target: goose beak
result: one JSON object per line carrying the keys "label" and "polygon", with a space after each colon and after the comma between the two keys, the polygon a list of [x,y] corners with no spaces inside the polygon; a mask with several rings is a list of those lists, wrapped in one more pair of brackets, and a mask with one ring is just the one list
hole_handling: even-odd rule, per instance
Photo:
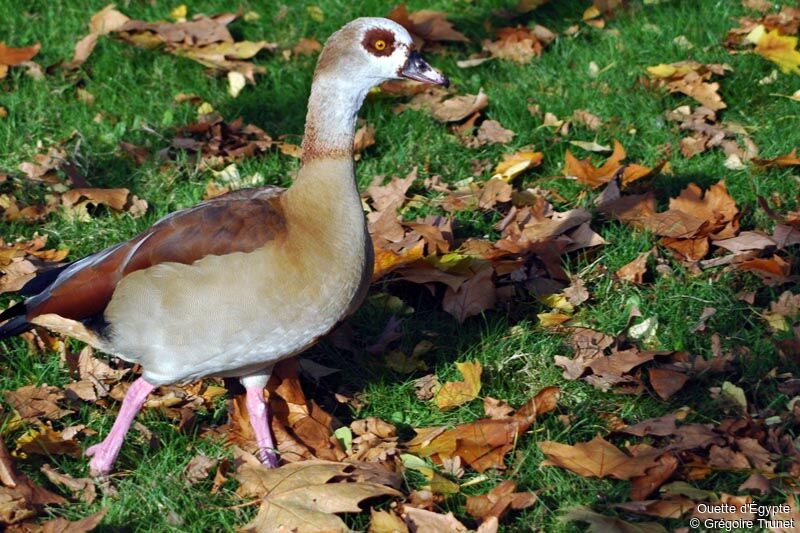
{"label": "goose beak", "polygon": [[406,78],[426,83],[448,87],[450,83],[448,78],[429,65],[417,51],[413,50],[410,54],[406,63],[399,72],[400,77]]}

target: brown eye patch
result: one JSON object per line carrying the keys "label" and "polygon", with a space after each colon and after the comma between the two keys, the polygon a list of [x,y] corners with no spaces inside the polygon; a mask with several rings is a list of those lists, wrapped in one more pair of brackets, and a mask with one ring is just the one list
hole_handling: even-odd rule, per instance
{"label": "brown eye patch", "polygon": [[374,28],[366,32],[362,45],[367,51],[372,54],[379,57],[391,55],[394,51],[396,46],[394,34],[391,31],[379,28]]}

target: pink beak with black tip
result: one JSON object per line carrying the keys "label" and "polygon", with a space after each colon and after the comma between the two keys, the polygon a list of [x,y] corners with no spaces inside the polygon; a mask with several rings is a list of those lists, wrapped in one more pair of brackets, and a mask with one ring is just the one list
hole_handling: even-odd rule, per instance
{"label": "pink beak with black tip", "polygon": [[406,63],[399,73],[400,76],[406,78],[421,82],[442,86],[446,88],[449,87],[450,82],[448,78],[432,67],[425,61],[419,52],[413,50],[410,54]]}

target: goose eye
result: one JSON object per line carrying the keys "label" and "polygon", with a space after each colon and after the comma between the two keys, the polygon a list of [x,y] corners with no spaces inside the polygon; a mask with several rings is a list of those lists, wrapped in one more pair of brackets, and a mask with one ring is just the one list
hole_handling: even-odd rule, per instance
{"label": "goose eye", "polygon": [[383,51],[386,47],[387,46],[385,41],[381,39],[382,40],[377,40],[374,44],[375,49],[379,51]]}

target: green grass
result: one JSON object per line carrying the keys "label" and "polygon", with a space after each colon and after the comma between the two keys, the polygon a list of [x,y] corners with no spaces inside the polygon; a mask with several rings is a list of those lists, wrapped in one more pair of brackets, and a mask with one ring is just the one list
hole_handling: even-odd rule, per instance
{"label": "green grass", "polygon": [[[530,65],[493,60],[473,69],[459,69],[454,62],[477,50],[481,40],[490,37],[483,24],[540,23],[559,33],[579,22],[588,1],[556,0],[531,14],[508,21],[492,13],[513,7],[514,1],[408,1],[409,9],[442,9],[477,44],[449,46],[427,58],[450,77],[461,93],[475,93],[482,87],[491,100],[486,114],[518,134],[509,145],[467,150],[446,129],[422,112],[391,113],[393,101],[371,97],[360,114],[377,128],[377,145],[364,154],[356,171],[362,188],[377,174],[404,175],[418,164],[420,179],[438,173],[449,183],[473,176],[473,160],[497,161],[505,153],[529,144],[544,152],[543,166],[524,177],[525,182],[556,191],[567,200],[559,208],[591,205],[581,186],[559,178],[568,140],[621,141],[633,161],[653,165],[667,155],[673,171],[637,187],[654,191],[661,205],[692,180],[706,187],[724,177],[743,215],[743,228],[770,230],[772,223],[757,206],[757,196],[782,199],[781,211],[797,208],[797,171],[726,170],[722,151],[711,151],[686,161],[678,152],[678,126],[663,119],[664,112],[691,101],[680,96],[648,91],[636,81],[649,65],[686,59],[729,63],[734,69],[720,80],[727,107],[722,117],[745,126],[765,157],[774,157],[800,146],[800,103],[781,97],[797,90],[799,78],[780,74],[774,84],[758,85],[774,66],[756,55],[731,55],[720,45],[734,18],[747,13],[737,0],[702,1],[678,0],[634,8],[608,24],[618,35],[583,26],[576,37],[561,37]],[[756,410],[786,403],[766,374],[774,367],[786,372],[799,369],[778,358],[773,336],[758,315],[781,291],[763,288],[753,276],[711,270],[695,276],[662,251],[674,274],[643,286],[620,285],[609,274],[658,242],[652,235],[595,217],[592,226],[609,242],[605,247],[565,259],[569,272],[581,272],[593,297],[578,310],[577,318],[587,326],[615,335],[626,326],[626,302],[635,297],[644,316],[659,317],[659,347],[710,355],[712,333],[719,333],[724,351],[744,345],[754,356],[739,361],[734,374],[693,381],[668,403],[650,395],[627,396],[604,393],[582,382],[566,382],[553,362],[554,355],[570,355],[560,336],[537,326],[535,314],[544,309],[532,298],[459,325],[422,292],[401,293],[416,311],[403,324],[402,350],[410,351],[418,341],[429,337],[436,346],[424,359],[443,381],[456,377],[453,362],[476,359],[485,365],[482,394],[521,404],[537,390],[554,383],[564,388],[560,411],[573,419],[569,428],[550,415],[523,437],[509,460],[520,489],[538,491],[540,503],[505,520],[507,531],[581,529],[558,522],[558,515],[576,505],[590,505],[607,514],[615,514],[609,505],[628,499],[628,482],[585,479],[560,469],[538,467],[543,458],[536,441],[582,442],[608,430],[603,415],[613,414],[631,423],[689,405],[697,421],[719,421],[725,415],[707,390],[728,380],[740,383]],[[17,67],[0,84],[0,103],[10,114],[0,121],[0,169],[12,173],[0,190],[33,200],[44,194],[41,186],[16,177],[16,166],[44,148],[64,142],[92,187],[127,187],[150,203],[150,211],[140,219],[104,213],[88,222],[73,222],[55,213],[39,226],[5,223],[0,233],[7,241],[41,232],[49,236],[49,246],[68,246],[71,260],[135,235],[161,216],[199,201],[210,175],[195,171],[185,160],[165,162],[151,158],[139,168],[115,150],[121,140],[157,150],[167,147],[176,127],[194,120],[195,107],[173,102],[178,92],[199,94],[229,120],[241,116],[273,135],[301,135],[314,58],[283,60],[279,54],[258,56],[267,73],[234,100],[227,94],[226,80],[208,75],[201,66],[187,60],[102,39],[89,61],[77,72],[65,72],[55,65],[70,58],[75,41],[87,32],[89,16],[106,4],[102,0],[62,3],[0,1],[0,39],[12,47],[43,43],[37,62],[52,69],[44,81],[33,81]],[[114,479],[119,497],[101,497],[94,505],[73,504],[50,511],[74,519],[109,506],[103,526],[109,530],[204,531],[231,529],[253,516],[254,507],[238,508],[232,481],[216,496],[209,496],[210,480],[188,488],[179,475],[197,450],[221,458],[229,452],[211,441],[178,433],[168,419],[148,411],[142,420],[161,439],[161,449],[151,450],[134,437],[125,444]],[[365,394],[366,406],[356,414],[340,406],[332,414],[341,418],[377,416],[396,424],[404,436],[414,427],[465,422],[482,417],[480,400],[445,413],[413,396],[412,376],[392,372],[381,358],[342,352],[325,342],[309,352],[316,360],[342,369],[337,385]],[[243,2],[239,4],[210,0],[191,3],[190,13],[256,10],[261,20],[232,24],[235,35],[252,40],[266,39],[290,49],[300,37],[323,39],[347,21],[361,15],[385,15],[394,4],[370,0],[357,3],[318,0],[326,18],[321,24],[310,20],[303,3],[290,3],[281,23],[273,22],[281,9],[280,3]],[[33,383],[64,384],[70,380],[55,355],[30,356],[22,340],[6,341],[0,389],[7,390]],[[596,134],[576,125],[565,138],[557,137],[526,109],[531,102],[563,119],[584,108],[603,119],[604,127]],[[239,164],[243,176],[259,171],[267,183],[287,184],[298,161],[275,153]],[[390,313],[366,304],[351,322],[358,339],[377,339]],[[124,1],[117,6],[131,18],[166,19],[177,3]],[[84,460],[34,457],[16,464],[40,482],[39,466],[47,461],[76,476],[86,475]],[[94,408],[86,408],[67,419],[106,434],[113,419]],[[706,489],[735,493],[742,480],[739,474],[720,472],[697,484]],[[496,215],[459,214],[472,236],[489,233]],[[705,306],[718,308],[705,333],[689,332]],[[759,290],[754,307],[734,298],[743,289]],[[75,97],[79,86],[96,96],[92,107]],[[463,517],[463,499],[455,496],[446,505]],[[695,46],[687,51],[672,42],[682,34]],[[468,490],[478,494],[494,485],[487,481]],[[601,68],[598,78],[588,76],[592,60]],[[224,423],[224,413],[215,413],[207,421]],[[357,516],[352,526],[363,529],[366,518]],[[668,529],[687,525],[678,521],[666,521]],[[20,431],[12,431],[5,439],[11,443]]]}

